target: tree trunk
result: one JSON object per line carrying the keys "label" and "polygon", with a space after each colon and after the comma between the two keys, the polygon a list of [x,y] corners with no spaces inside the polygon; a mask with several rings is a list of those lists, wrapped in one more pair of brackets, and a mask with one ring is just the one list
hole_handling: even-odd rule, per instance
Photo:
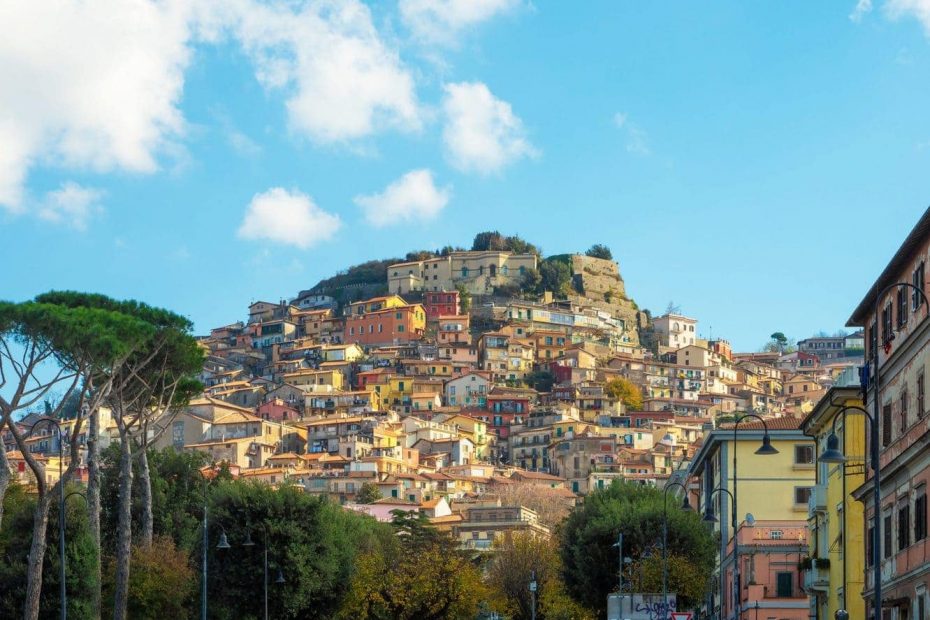
{"label": "tree trunk", "polygon": [[[0,445],[0,526],[2,526],[3,514],[3,509],[5,494],[10,483],[12,477],[9,466],[9,462],[6,453],[5,448],[1,442]],[[2,425],[0,425],[0,432],[2,432]]]}
{"label": "tree trunk", "polygon": [[142,522],[141,543],[146,547],[151,547],[153,539],[154,519],[153,515],[152,494],[150,471],[147,455],[147,448],[144,442],[139,455],[140,469],[140,478],[139,482],[141,494],[142,508]]}
{"label": "tree trunk", "polygon": [[32,536],[32,542],[28,558],[26,599],[24,609],[24,620],[36,620],[39,616],[40,594],[41,596],[43,568],[46,549],[46,533],[51,499],[58,493],[47,492],[39,499],[35,509]]}
{"label": "tree trunk", "polygon": [[99,411],[95,410],[90,416],[88,434],[88,454],[87,458],[88,474],[88,484],[86,493],[89,527],[97,554],[94,569],[96,573],[96,582],[92,594],[92,617],[101,618],[101,591],[102,581],[101,560],[102,554],[100,536],[100,456],[99,433]]}
{"label": "tree trunk", "polygon": [[116,546],[116,560],[114,606],[113,616],[114,620],[127,620],[128,595],[132,529],[131,518],[133,473],[132,468],[132,439],[129,433],[121,426],[120,431],[119,491],[118,502],[118,526]]}

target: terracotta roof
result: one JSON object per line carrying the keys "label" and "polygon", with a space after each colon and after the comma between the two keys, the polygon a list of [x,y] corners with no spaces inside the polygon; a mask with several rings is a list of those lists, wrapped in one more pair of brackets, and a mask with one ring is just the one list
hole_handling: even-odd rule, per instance
{"label": "terracotta roof", "polygon": [[[801,419],[790,416],[785,417],[766,419],[765,424],[769,430],[795,430],[800,428]],[[739,430],[763,430],[763,424],[757,420],[739,424]],[[728,429],[732,430],[734,425],[730,423],[720,425],[720,429]]]}

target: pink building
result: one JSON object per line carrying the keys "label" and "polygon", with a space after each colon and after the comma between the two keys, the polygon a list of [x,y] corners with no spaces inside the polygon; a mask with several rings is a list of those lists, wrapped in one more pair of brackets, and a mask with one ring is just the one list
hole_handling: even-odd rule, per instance
{"label": "pink building", "polygon": [[[758,521],[751,525],[743,521],[737,532],[740,556],[740,582],[747,587],[741,588],[740,612],[737,618],[753,618],[787,620],[808,620],[810,611],[808,598],[802,587],[802,575],[799,564],[807,554],[808,527],[805,521]],[[725,571],[726,592],[732,592],[733,572],[731,567]],[[733,617],[733,601],[725,601],[725,617]],[[727,550],[728,556],[733,553],[732,538]]]}
{"label": "pink building", "polygon": [[292,420],[297,420],[300,416],[300,412],[295,408],[286,404],[282,399],[276,398],[259,406],[257,410],[257,415],[263,419],[272,421],[281,422]]}

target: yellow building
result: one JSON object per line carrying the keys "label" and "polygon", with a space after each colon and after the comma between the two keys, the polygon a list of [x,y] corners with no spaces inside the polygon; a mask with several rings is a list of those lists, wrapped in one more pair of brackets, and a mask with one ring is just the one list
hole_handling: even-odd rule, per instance
{"label": "yellow building", "polygon": [[291,373],[287,373],[282,376],[283,382],[297,387],[314,386],[329,386],[336,390],[342,390],[345,386],[345,378],[343,373],[338,370],[324,369],[317,370],[309,369],[304,369]]}
{"label": "yellow building", "polygon": [[[810,618],[834,618],[836,610],[845,609],[851,618],[866,618],[866,611],[862,597],[865,556],[863,504],[852,499],[852,491],[865,483],[866,419],[860,412],[850,411],[835,422],[842,452],[848,456],[845,464],[818,463],[815,486],[812,493],[808,517],[810,532],[808,561],[804,560],[804,582],[806,590],[810,593]],[[833,420],[843,406],[863,406],[858,387],[832,387],[802,422],[801,427],[805,433],[815,439],[818,452],[822,453],[833,427]]]}
{"label": "yellow building", "polygon": [[[731,522],[733,504],[729,495],[723,492],[711,493],[720,487],[737,496],[736,523],[739,529],[753,527],[746,517],[751,514],[754,522],[766,521],[796,524],[796,530],[807,532],[808,502],[815,483],[815,446],[812,439],[803,434],[796,418],[785,417],[766,419],[771,445],[779,452],[769,455],[754,454],[760,447],[764,435],[762,423],[752,417],[739,424],[736,442],[732,425],[726,425],[707,434],[689,466],[688,476],[701,487],[698,496],[698,508],[703,513],[709,503],[718,520],[713,525],[720,538],[720,551],[713,577],[717,584],[705,602],[704,611],[712,617],[731,618],[735,616],[734,566],[738,558],[742,571],[739,598],[741,611],[754,609],[754,591],[750,590],[750,574],[746,574],[747,563],[760,562],[762,566],[770,564],[766,558],[754,558],[741,542],[735,552],[731,540],[734,534]],[[784,572],[793,574],[784,578],[794,585],[799,579],[797,565],[784,565]],[[799,604],[800,592],[795,588],[792,594],[796,595],[793,605]],[[737,477],[733,471],[734,448],[737,459]]]}

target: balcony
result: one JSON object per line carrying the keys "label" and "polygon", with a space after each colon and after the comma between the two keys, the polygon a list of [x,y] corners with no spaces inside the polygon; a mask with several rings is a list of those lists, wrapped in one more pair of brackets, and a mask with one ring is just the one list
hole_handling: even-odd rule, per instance
{"label": "balcony", "polygon": [[830,587],[829,572],[829,568],[830,564],[828,559],[820,558],[805,558],[800,565],[803,570],[803,585],[806,591],[811,592],[828,592]]}
{"label": "balcony", "polygon": [[809,514],[825,513],[827,509],[827,502],[826,498],[827,492],[825,485],[816,485],[811,489],[811,493],[809,499]]}

